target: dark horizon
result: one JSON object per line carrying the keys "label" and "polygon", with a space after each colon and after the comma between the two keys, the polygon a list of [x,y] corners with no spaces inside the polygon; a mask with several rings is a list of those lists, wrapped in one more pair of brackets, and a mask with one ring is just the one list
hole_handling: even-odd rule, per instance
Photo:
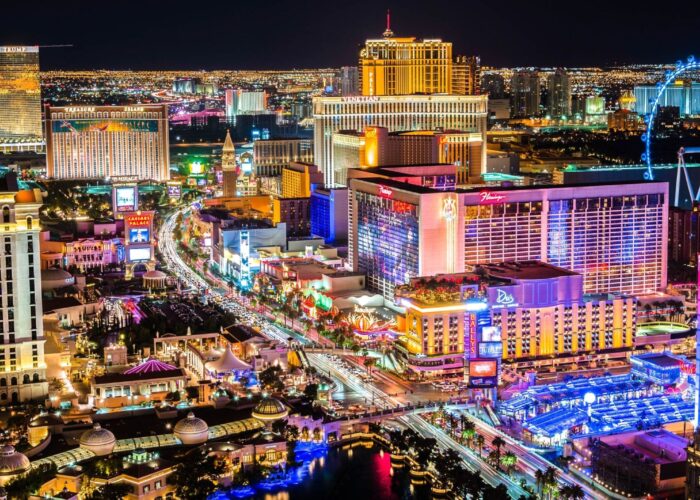
{"label": "dark horizon", "polygon": [[314,0],[297,3],[277,0],[265,4],[253,2],[223,2],[207,8],[193,8],[194,3],[174,0],[166,4],[152,0],[126,0],[116,4],[66,0],[40,5],[40,15],[31,16],[25,5],[3,5],[4,23],[0,45],[22,44],[31,45],[74,44],[72,48],[43,49],[41,53],[41,70],[161,70],[184,71],[211,70],[278,70],[332,68],[357,64],[358,48],[365,39],[380,37],[384,28],[386,8],[392,8],[392,27],[398,36],[415,36],[419,38],[440,38],[453,43],[454,54],[479,55],[483,65],[498,67],[604,67],[619,64],[667,64],[700,52],[697,28],[700,23],[700,10],[693,0],[681,0],[664,9],[648,1],[607,2],[592,0],[578,8],[556,0],[515,0],[460,2],[437,0],[428,3],[409,0],[380,3],[363,0],[338,6]]}

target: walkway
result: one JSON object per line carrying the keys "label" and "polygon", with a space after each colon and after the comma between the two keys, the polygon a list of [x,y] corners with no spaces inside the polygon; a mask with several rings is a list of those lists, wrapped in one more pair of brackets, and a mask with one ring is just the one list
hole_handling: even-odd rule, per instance
{"label": "walkway", "polygon": [[[182,443],[173,433],[117,440],[113,452],[118,453],[129,452],[138,448],[147,449],[154,449],[182,445]],[[262,428],[264,424],[253,418],[235,421],[209,427],[209,440],[220,439],[250,431]],[[53,463],[59,469],[68,465],[72,465],[96,457],[94,453],[86,449],[78,447],[74,449],[63,452],[31,462],[32,467],[38,467],[44,464]]]}

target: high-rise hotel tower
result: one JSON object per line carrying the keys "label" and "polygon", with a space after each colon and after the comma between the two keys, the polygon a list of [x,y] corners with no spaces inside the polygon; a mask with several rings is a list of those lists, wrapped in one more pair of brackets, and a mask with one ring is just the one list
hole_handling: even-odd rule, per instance
{"label": "high-rise hotel tower", "polygon": [[167,105],[137,105],[133,106],[84,106],[46,107],[47,176],[54,179],[105,179],[138,181],[142,180],[167,181],[169,176],[168,117]]}
{"label": "high-rise hotel tower", "polygon": [[40,237],[39,210],[43,202],[40,190],[19,190],[16,175],[12,172],[3,171],[0,175],[0,385],[0,404],[44,398],[48,392],[44,354],[44,338],[42,320],[40,253],[39,243]]}
{"label": "high-rise hotel tower", "polygon": [[43,148],[41,114],[41,96],[39,74],[39,48],[35,46],[0,46],[0,151],[28,150]]}
{"label": "high-rise hotel tower", "polygon": [[[369,39],[360,51],[359,72],[361,96],[314,98],[314,159],[323,171],[327,185],[333,185],[339,182],[336,178],[333,158],[333,133],[342,130],[354,130],[361,133],[368,126],[387,127],[390,132],[399,131],[449,129],[483,134],[482,143],[486,143],[487,96],[459,95],[454,91],[452,44],[438,39],[421,40],[411,37],[395,37],[388,22],[382,39]],[[464,93],[469,86],[460,81],[458,88]],[[485,167],[486,151],[484,147],[481,164]],[[463,70],[457,73],[465,78]]]}

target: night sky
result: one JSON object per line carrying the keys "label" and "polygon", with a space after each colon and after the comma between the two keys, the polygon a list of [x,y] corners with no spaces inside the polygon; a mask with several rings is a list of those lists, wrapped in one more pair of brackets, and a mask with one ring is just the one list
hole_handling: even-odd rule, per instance
{"label": "night sky", "polygon": [[392,10],[392,27],[397,35],[440,38],[453,42],[455,54],[478,54],[486,66],[570,66],[673,62],[694,53],[700,58],[700,0],[670,0],[665,2],[605,0],[578,1],[568,0],[433,0],[350,1],[196,0],[50,0],[25,1],[5,0],[0,9],[0,44],[75,44],[73,48],[43,49],[41,69],[276,69],[333,67],[356,64],[358,45],[366,38],[379,36],[384,28],[386,7]]}

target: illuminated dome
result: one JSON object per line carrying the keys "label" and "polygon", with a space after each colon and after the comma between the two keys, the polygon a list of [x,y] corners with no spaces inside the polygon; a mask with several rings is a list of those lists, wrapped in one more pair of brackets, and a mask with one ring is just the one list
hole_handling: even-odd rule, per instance
{"label": "illuminated dome", "polygon": [[99,456],[110,454],[113,451],[116,441],[115,437],[112,432],[107,429],[102,428],[99,423],[95,423],[93,429],[84,432],[80,438],[80,447],[91,451]]}
{"label": "illuminated dome", "polygon": [[145,278],[160,279],[164,279],[166,278],[166,274],[159,270],[151,270],[143,274],[144,279]]}
{"label": "illuminated dome", "polygon": [[0,450],[0,484],[5,484],[14,476],[24,473],[30,468],[30,461],[24,454],[17,452],[12,445],[5,445]]}
{"label": "illuminated dome", "polygon": [[283,419],[288,415],[288,409],[282,402],[275,398],[269,397],[260,401],[253,410],[252,417],[264,422],[271,422]]}
{"label": "illuminated dome", "polygon": [[208,424],[203,420],[197,417],[191,412],[189,412],[186,418],[179,421],[174,428],[174,434],[185,445],[205,443],[208,439]]}
{"label": "illuminated dome", "polygon": [[75,284],[75,278],[68,272],[61,269],[54,268],[43,270],[41,273],[42,290],[51,290]]}

